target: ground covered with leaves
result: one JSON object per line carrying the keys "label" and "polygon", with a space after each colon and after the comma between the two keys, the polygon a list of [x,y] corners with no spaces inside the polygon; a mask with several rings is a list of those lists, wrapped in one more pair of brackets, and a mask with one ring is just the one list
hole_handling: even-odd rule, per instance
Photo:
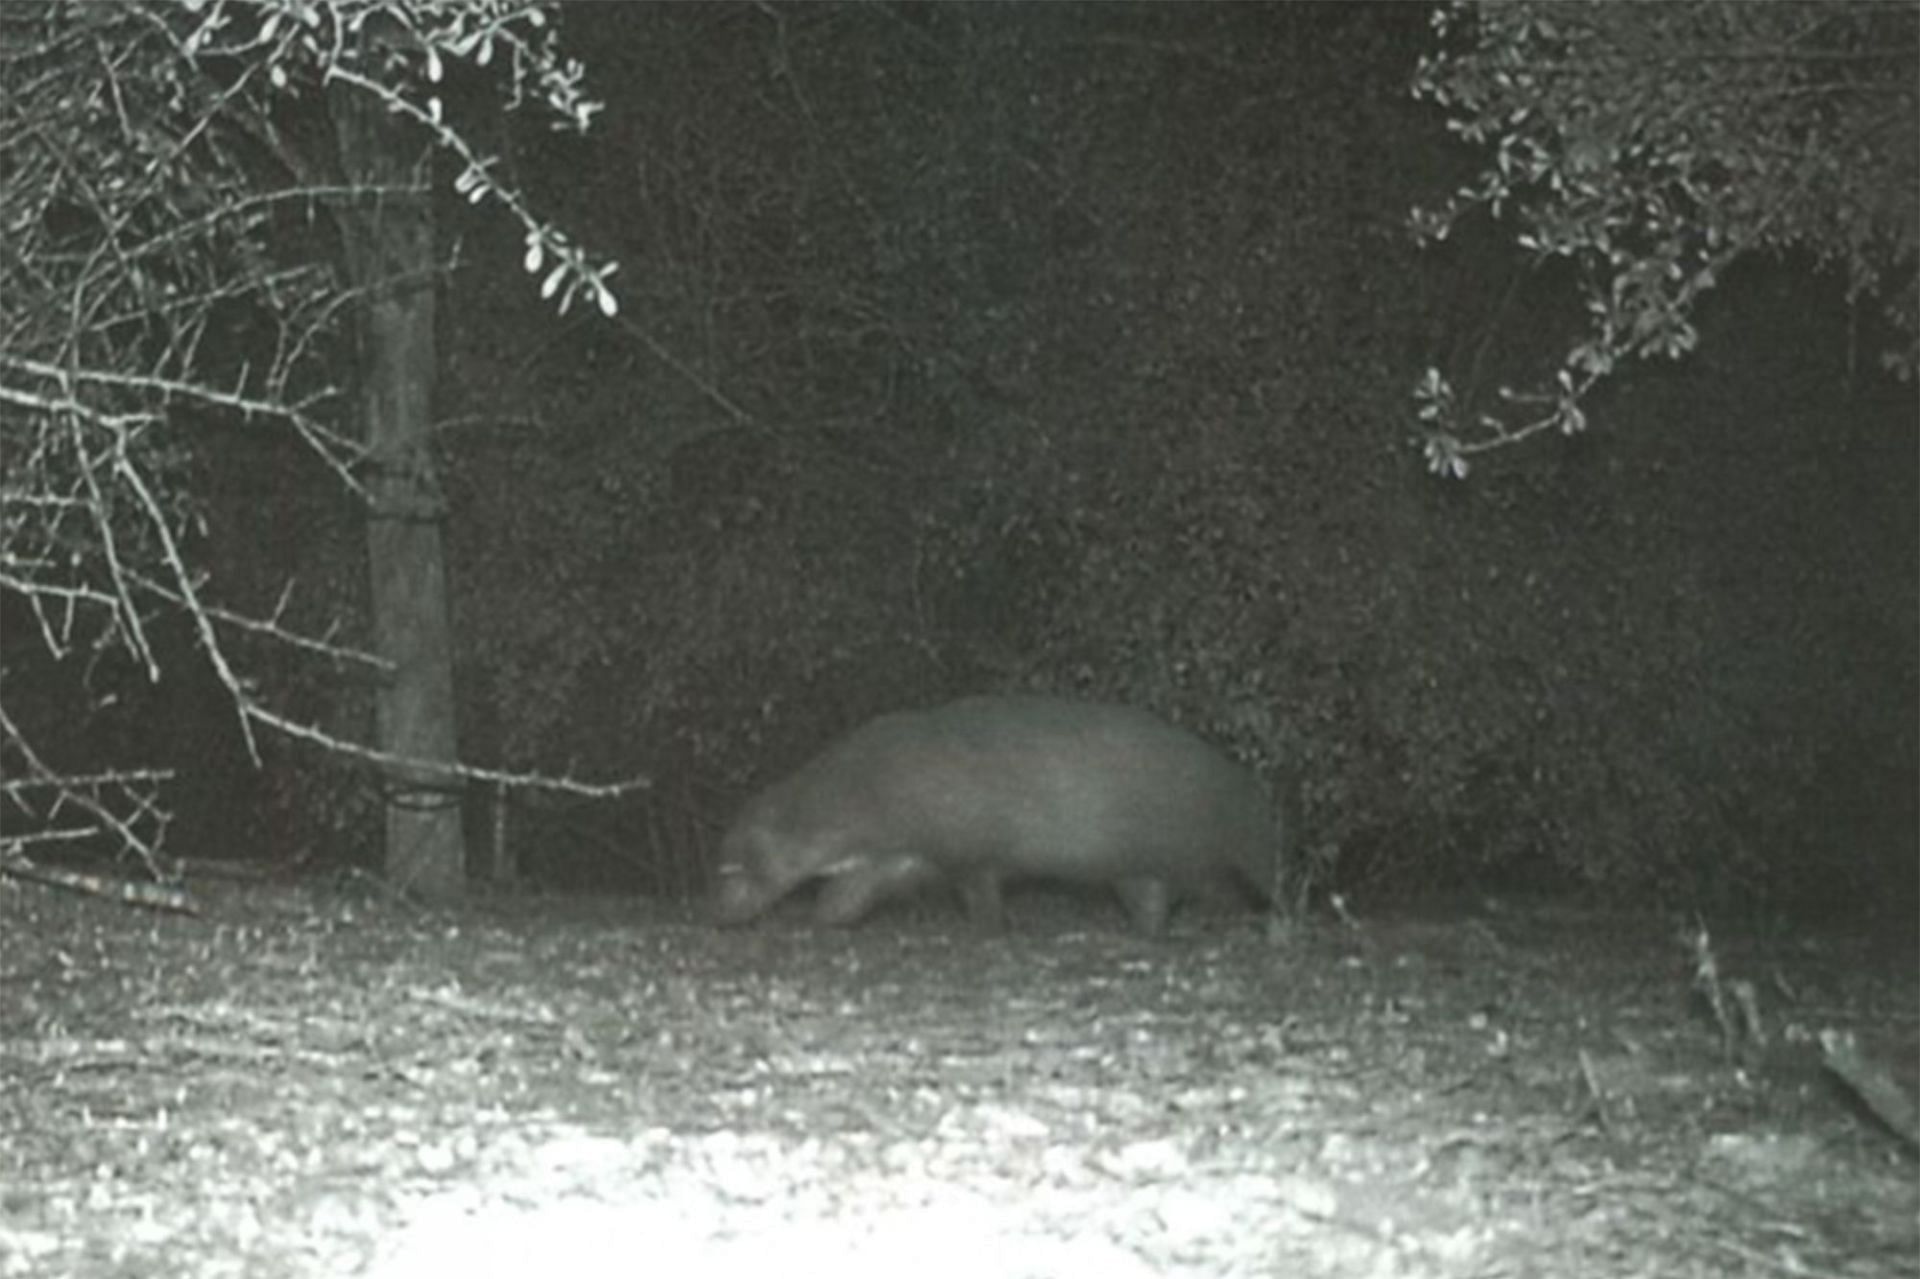
{"label": "ground covered with leaves", "polygon": [[1920,1266],[1920,1162],[1822,1062],[1819,1032],[1839,1030],[1911,1095],[1920,1003],[1913,941],[1829,933],[1698,931],[1695,921],[1478,906],[1437,916],[1316,920],[1276,934],[1255,917],[1185,917],[1163,942],[1132,937],[1114,914],[1083,903],[1020,897],[1007,935],[985,937],[931,904],[830,933],[787,919],[723,934],[678,911],[631,902],[519,901],[439,913],[332,889],[220,889],[195,917],[150,912],[0,880],[0,1276],[419,1276],[836,1275],[836,1279],[1211,1276],[1893,1276]]}

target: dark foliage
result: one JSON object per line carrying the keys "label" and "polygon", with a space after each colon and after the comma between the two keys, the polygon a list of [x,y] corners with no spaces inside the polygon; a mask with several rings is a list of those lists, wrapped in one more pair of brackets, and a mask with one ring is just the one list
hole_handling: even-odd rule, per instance
{"label": "dark foliage", "polygon": [[990,688],[1080,692],[1156,708],[1303,788],[1307,856],[1333,886],[1405,893],[1460,881],[1656,890],[1673,906],[1788,898],[1813,883],[1865,892],[1912,867],[1916,601],[1913,407],[1848,368],[1844,305],[1790,265],[1735,275],[1717,297],[1735,333],[1697,366],[1622,387],[1608,410],[1645,428],[1490,465],[1465,492],[1434,486],[1405,440],[1410,371],[1437,360],[1526,350],[1564,297],[1473,235],[1421,256],[1404,235],[1405,211],[1467,170],[1405,90],[1426,30],[1413,6],[706,6],[570,9],[566,37],[587,52],[609,105],[598,142],[508,134],[519,175],[559,199],[564,224],[623,259],[623,327],[536,332],[507,267],[518,246],[476,222],[452,292],[445,390],[467,738],[480,763],[655,774],[655,791],[624,809],[535,813],[518,836],[537,876],[674,885],[698,879],[707,840],[743,794],[876,710]]}

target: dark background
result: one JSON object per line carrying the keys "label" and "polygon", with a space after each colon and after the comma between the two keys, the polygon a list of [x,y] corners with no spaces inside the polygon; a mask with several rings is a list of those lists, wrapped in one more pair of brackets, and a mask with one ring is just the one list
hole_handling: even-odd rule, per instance
{"label": "dark background", "polygon": [[[1437,203],[1473,166],[1407,89],[1428,16],[1418,5],[1048,6],[574,6],[564,32],[608,108],[584,140],[512,115],[490,127],[512,173],[576,240],[620,259],[621,319],[554,315],[530,285],[508,220],[446,194],[441,231],[459,256],[443,290],[441,402],[464,754],[473,762],[597,778],[649,774],[647,794],[600,806],[521,797],[508,826],[524,873],[535,884],[673,892],[697,888],[714,833],[744,794],[871,713],[969,691],[1032,688],[1146,704],[1224,744],[1270,780],[1299,775],[1309,859],[1326,884],[1375,900],[1477,887],[1599,891],[1686,908],[1915,910],[1920,541],[1914,393],[1878,374],[1875,316],[1802,261],[1766,260],[1734,272],[1704,308],[1702,350],[1683,364],[1631,367],[1593,407],[1594,431],[1487,457],[1466,483],[1429,477],[1414,441],[1412,386],[1428,363],[1480,392],[1550,370],[1580,321],[1570,279],[1532,269],[1489,227],[1423,253],[1405,231],[1410,206]],[[160,751],[188,764],[174,851],[367,860],[378,828],[364,777],[277,744],[260,773],[244,765],[215,699],[188,678],[172,680]],[[293,452],[249,465],[216,506],[211,549],[233,596],[270,602],[289,573],[316,619],[363,611],[364,549],[356,511]],[[363,696],[289,667],[265,671],[279,706],[349,731],[364,721]],[[474,797],[476,852],[493,828]]]}

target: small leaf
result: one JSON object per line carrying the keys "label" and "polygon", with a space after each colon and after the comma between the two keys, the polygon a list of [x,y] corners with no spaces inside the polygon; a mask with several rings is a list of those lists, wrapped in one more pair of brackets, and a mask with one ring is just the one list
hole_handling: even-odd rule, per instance
{"label": "small leaf", "polygon": [[429,82],[438,83],[443,79],[444,69],[438,50],[430,47],[428,51],[427,72]]}
{"label": "small leaf", "polygon": [[563,262],[556,265],[546,278],[541,287],[541,296],[549,300],[559,288],[566,275],[567,265]]}

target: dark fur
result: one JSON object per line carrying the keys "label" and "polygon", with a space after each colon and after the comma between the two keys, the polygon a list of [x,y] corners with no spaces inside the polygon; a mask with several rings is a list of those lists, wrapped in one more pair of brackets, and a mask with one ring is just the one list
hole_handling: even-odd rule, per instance
{"label": "dark fur", "polygon": [[814,913],[819,923],[851,924],[880,901],[945,881],[958,887],[977,922],[998,926],[1003,882],[1031,878],[1109,886],[1119,894],[1140,930],[1157,935],[1175,902],[1210,881],[1234,878],[1263,897],[1272,889],[1279,839],[1266,799],[1252,775],[1202,740],[1140,709],[1032,696],[983,696],[929,709],[884,715],[858,728],[748,802],[723,839],[715,916],[727,925],[748,922],[809,881],[823,881]]}

